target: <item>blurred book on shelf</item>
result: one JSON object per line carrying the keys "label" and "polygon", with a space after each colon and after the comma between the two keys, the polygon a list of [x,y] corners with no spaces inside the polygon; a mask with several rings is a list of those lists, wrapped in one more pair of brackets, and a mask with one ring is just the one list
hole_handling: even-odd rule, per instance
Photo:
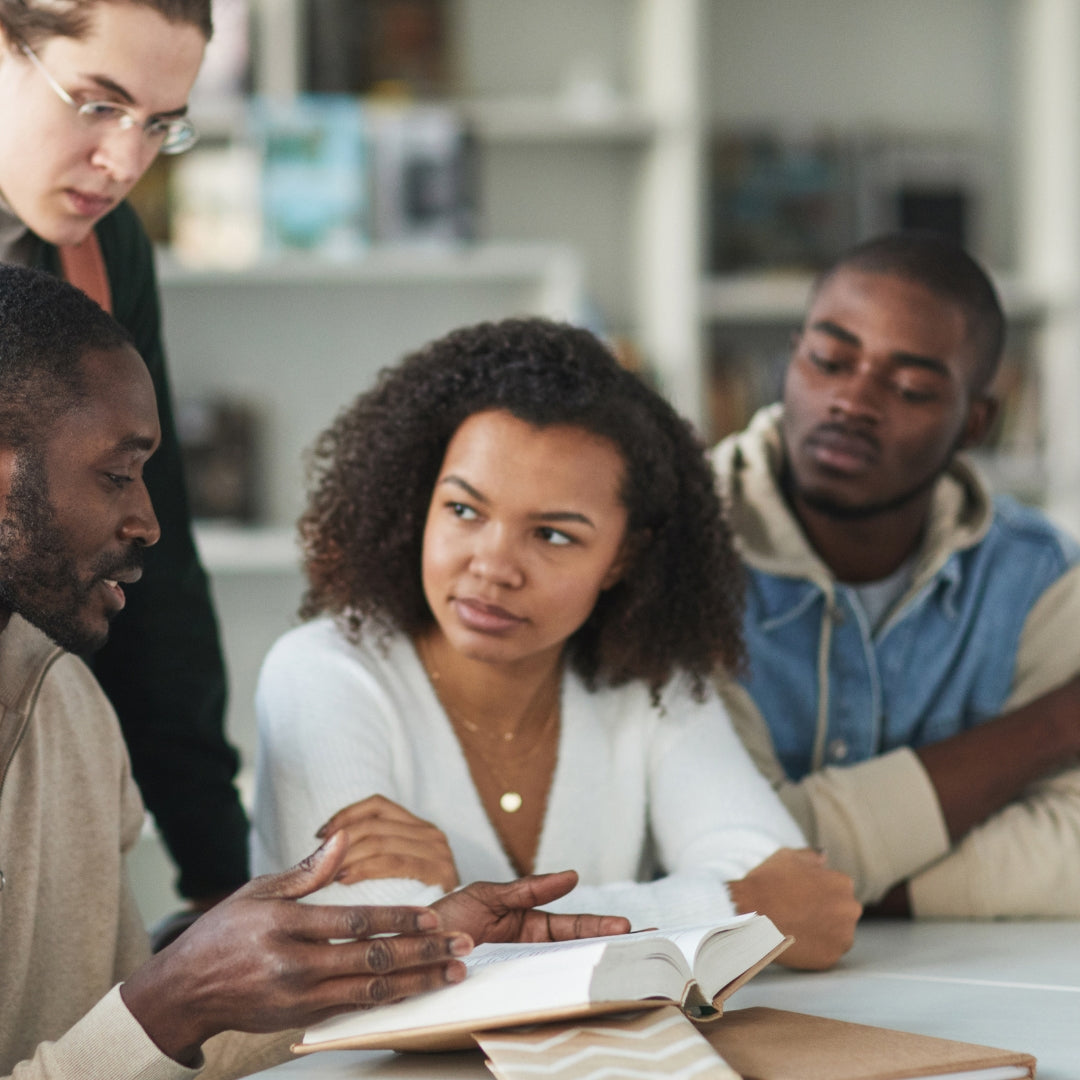
{"label": "blurred book on shelf", "polygon": [[995,422],[985,443],[987,448],[1021,457],[1036,457],[1044,451],[1044,445],[1041,418],[1041,391],[1038,362],[1024,346],[1010,341],[1007,345],[999,370],[991,386],[991,392],[998,402],[998,410]]}
{"label": "blurred book on shelf", "polygon": [[896,230],[925,229],[946,235],[985,259],[987,243],[984,208],[994,171],[987,149],[970,140],[945,136],[915,137],[903,132],[844,135],[820,134],[798,135],[769,129],[717,130],[712,137],[706,159],[709,185],[709,271],[720,274],[759,270],[816,271],[831,263],[842,251],[862,239]]}
{"label": "blurred book on shelf", "polygon": [[780,399],[789,355],[789,335],[781,329],[755,327],[733,334],[722,328],[714,329],[708,348],[708,425],[707,440],[710,444],[730,434],[743,430],[758,409]]}
{"label": "blurred book on shelf", "polygon": [[168,230],[168,239],[179,264],[192,267],[238,270],[256,263],[263,248],[260,189],[261,157],[255,148],[247,143],[216,140],[199,146],[191,153],[175,160],[170,179],[170,197],[171,215]]}
{"label": "blurred book on shelf", "polygon": [[171,191],[178,158],[166,155],[158,155],[127,196],[127,200],[135,210],[152,242],[158,244],[168,243],[171,239],[172,217]]}
{"label": "blurred book on shelf", "polygon": [[992,166],[988,151],[966,139],[876,135],[856,138],[852,143],[853,167],[854,219],[857,239],[900,229],[929,230],[946,236],[985,259],[985,231],[983,219]]}
{"label": "blurred book on shelf", "polygon": [[716,133],[708,154],[710,189],[710,262],[713,272],[730,272],[764,268],[817,270],[833,258],[852,234],[850,184],[847,153],[839,141],[826,137],[791,138],[766,130]]}
{"label": "blurred book on shelf", "polygon": [[374,244],[403,247],[448,248],[475,240],[478,202],[474,141],[463,115],[451,106],[420,103],[369,103],[348,95],[306,94],[287,100],[256,97],[243,107],[231,133],[210,135],[190,153],[152,170],[137,189],[140,214],[152,225],[154,241],[172,245],[178,262],[188,267],[242,269],[262,259],[298,250],[338,259],[359,257]]}
{"label": "blurred book on shelf", "polygon": [[447,0],[310,0],[303,6],[307,47],[307,89],[318,92],[417,98],[445,96],[450,92],[451,72]]}
{"label": "blurred book on shelf", "polygon": [[259,421],[255,408],[249,403],[228,398],[178,399],[176,411],[176,424],[192,516],[197,519],[251,524],[261,516],[258,486],[258,443]]}
{"label": "blurred book on shelf", "polygon": [[476,238],[476,175],[473,142],[458,111],[442,105],[372,104],[364,107],[371,166],[372,235],[376,242],[389,245],[415,246],[446,245]]}
{"label": "blurred book on shelf", "polygon": [[262,97],[253,100],[251,117],[254,142],[261,155],[261,201],[265,250],[271,253],[292,249],[315,251],[338,257],[354,256],[364,249],[370,238],[370,207],[367,193],[368,165],[362,110],[356,99],[346,95],[314,94],[283,100]]}

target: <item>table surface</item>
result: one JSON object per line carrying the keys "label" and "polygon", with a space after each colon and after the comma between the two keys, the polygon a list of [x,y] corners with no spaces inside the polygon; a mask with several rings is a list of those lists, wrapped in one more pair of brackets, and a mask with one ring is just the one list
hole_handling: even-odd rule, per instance
{"label": "table surface", "polygon": [[[1080,923],[1061,921],[989,922],[870,922],[860,926],[854,947],[837,968],[825,973],[795,973],[774,965],[732,996],[727,1008],[764,1005],[1033,1053],[1038,1060],[1038,1080],[1080,1080]],[[435,1055],[395,1054],[391,1052],[326,1051],[297,1059],[259,1075],[268,1080],[474,1080],[490,1077],[479,1051]]]}

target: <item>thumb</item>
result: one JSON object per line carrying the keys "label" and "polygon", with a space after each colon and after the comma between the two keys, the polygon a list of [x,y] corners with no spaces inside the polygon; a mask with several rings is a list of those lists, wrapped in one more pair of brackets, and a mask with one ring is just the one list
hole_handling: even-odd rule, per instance
{"label": "thumb", "polygon": [[335,832],[314,852],[289,869],[280,873],[257,878],[251,883],[253,896],[266,899],[297,899],[311,894],[333,882],[348,850],[348,838],[346,832],[340,830]]}
{"label": "thumb", "polygon": [[525,876],[501,886],[502,892],[498,899],[508,908],[529,908],[549,903],[571,891],[577,883],[578,877],[576,871],[569,870],[545,874]]}

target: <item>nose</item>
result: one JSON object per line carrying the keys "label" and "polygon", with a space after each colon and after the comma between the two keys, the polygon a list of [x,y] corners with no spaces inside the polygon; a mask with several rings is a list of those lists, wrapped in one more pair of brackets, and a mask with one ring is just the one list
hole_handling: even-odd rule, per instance
{"label": "nose", "polygon": [[850,372],[847,377],[840,382],[835,391],[832,404],[833,411],[849,419],[863,422],[876,423],[881,417],[881,399],[882,389],[876,372],[870,364],[857,364]]}
{"label": "nose", "polygon": [[156,153],[155,147],[150,144],[141,127],[136,124],[128,128],[112,127],[101,134],[91,159],[94,165],[105,170],[113,181],[120,185],[130,187],[139,179],[151,163]]}
{"label": "nose", "polygon": [[470,563],[470,570],[473,575],[486,583],[508,588],[518,588],[524,581],[524,574],[512,541],[505,530],[492,522],[477,536]]}
{"label": "nose", "polygon": [[120,538],[126,542],[150,547],[160,540],[161,530],[148,493],[142,482],[137,485],[136,502],[125,516],[120,527]]}

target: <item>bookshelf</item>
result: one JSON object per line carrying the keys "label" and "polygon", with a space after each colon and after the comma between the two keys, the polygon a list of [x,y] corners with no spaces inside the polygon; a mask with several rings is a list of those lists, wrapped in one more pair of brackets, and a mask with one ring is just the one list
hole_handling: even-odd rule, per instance
{"label": "bookshelf", "polygon": [[[1080,529],[1080,433],[1064,405],[1080,395],[1080,378],[1070,361],[1080,346],[1080,84],[1072,59],[1080,45],[1078,0],[814,0],[552,0],[446,0],[447,101],[467,120],[478,144],[481,240],[506,245],[557,243],[572,246],[581,256],[581,294],[604,328],[633,342],[673,402],[710,436],[710,354],[717,335],[783,342],[805,296],[805,275],[713,274],[707,268],[710,204],[706,181],[713,132],[759,129],[794,137],[933,139],[969,151],[977,166],[972,248],[1010,284],[1009,308],[1045,392],[1040,407],[1047,481],[1039,496],[1057,517]],[[286,97],[305,88],[305,0],[249,0],[254,22],[253,82],[261,92]],[[390,265],[374,261],[369,281]],[[210,120],[230,110],[205,106]]]}
{"label": "bookshelf", "polygon": [[[791,139],[900,137],[976,149],[980,160],[970,244],[998,281],[1010,322],[1010,353],[1029,385],[1019,399],[1024,436],[1018,449],[984,453],[981,462],[995,486],[1040,503],[1067,528],[1080,532],[1080,432],[1070,414],[1080,397],[1080,219],[1080,79],[1073,59],[1080,44],[1080,4],[1073,0],[914,0],[898,6],[886,0],[819,0],[797,5],[778,0],[710,0],[699,10],[710,59],[702,92],[706,103],[705,130],[771,130]],[[779,272],[711,273],[705,270],[698,290],[704,366],[710,369],[718,340],[730,356],[756,356],[778,365],[791,331],[799,325],[811,275]]]}

